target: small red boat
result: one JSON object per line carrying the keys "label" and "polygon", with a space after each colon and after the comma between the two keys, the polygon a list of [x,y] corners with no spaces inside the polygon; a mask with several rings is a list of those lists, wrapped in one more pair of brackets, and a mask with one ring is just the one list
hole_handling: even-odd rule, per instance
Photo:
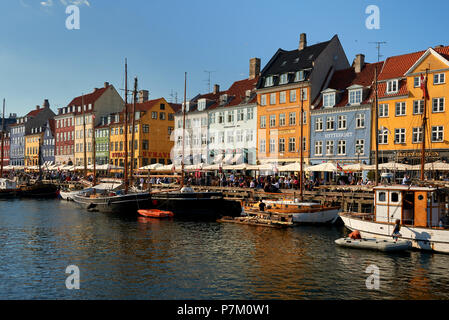
{"label": "small red boat", "polygon": [[142,210],[138,210],[138,213],[143,216],[147,217],[156,218],[165,218],[174,217],[174,213],[170,211],[165,211],[157,209],[140,209]]}

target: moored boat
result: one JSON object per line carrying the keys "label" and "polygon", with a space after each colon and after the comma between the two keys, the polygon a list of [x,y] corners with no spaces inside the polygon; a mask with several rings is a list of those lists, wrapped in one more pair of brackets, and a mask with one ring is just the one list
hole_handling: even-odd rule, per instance
{"label": "moored boat", "polygon": [[15,197],[20,190],[17,186],[16,182],[12,180],[3,178],[0,178],[0,199],[5,198],[10,198]]}
{"label": "moored boat", "polygon": [[139,212],[138,213],[143,216],[153,218],[169,218],[174,216],[173,212],[169,211],[165,211],[157,209],[141,209],[137,211]]}
{"label": "moored boat", "polygon": [[340,246],[358,249],[365,249],[391,252],[392,251],[403,251],[408,250],[412,248],[412,242],[407,240],[397,240],[397,241],[390,239],[383,239],[369,238],[355,239],[349,238],[342,238],[335,240],[335,243]]}

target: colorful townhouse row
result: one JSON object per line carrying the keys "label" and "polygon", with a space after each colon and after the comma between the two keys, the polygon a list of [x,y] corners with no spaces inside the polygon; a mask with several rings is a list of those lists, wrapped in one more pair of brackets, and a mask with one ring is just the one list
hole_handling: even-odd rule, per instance
{"label": "colorful townhouse row", "polygon": [[308,46],[306,35],[301,33],[298,48],[293,50],[278,50],[261,71],[259,58],[250,59],[250,77],[236,82],[227,90],[221,92],[216,84],[212,93],[198,96],[186,103],[186,131],[183,135],[182,125],[182,110],[176,114],[175,147],[175,163],[181,163],[184,136],[184,163],[220,163],[237,164],[242,163],[257,164],[272,163],[283,164],[300,161],[301,147],[305,163],[314,164],[331,161],[342,165],[356,163],[374,164],[376,134],[375,125],[375,95],[377,74],[379,155],[381,162],[396,161],[414,164],[420,162],[422,139],[422,123],[424,103],[420,77],[427,72],[427,89],[426,112],[428,120],[428,131],[425,136],[427,161],[449,160],[449,111],[444,105],[449,93],[448,84],[445,80],[449,69],[449,46],[439,46],[418,52],[391,57],[382,62],[366,63],[364,54],[358,54],[350,65],[338,37],[334,37],[328,41]]}
{"label": "colorful townhouse row", "polygon": [[[361,162],[367,164],[373,163],[376,138],[375,119],[378,120],[379,155],[381,162],[395,161],[415,164],[420,161],[423,136],[426,140],[426,161],[449,160],[449,110],[444,106],[449,93],[446,75],[449,70],[449,46],[440,46],[417,52],[390,57],[381,62],[367,63],[363,54],[358,54],[350,64],[337,35],[324,42],[308,46],[306,34],[300,34],[298,48],[291,50],[278,49],[262,70],[260,58],[249,59],[249,78],[236,81],[225,91],[215,84],[212,92],[198,95],[181,105],[169,103],[163,98],[148,100],[148,91],[139,91],[133,141],[132,137],[131,118],[128,118],[128,161],[136,168],[155,163],[168,164],[180,164],[183,159],[185,164],[205,163],[209,164],[272,163],[283,164],[299,161],[301,152],[306,163],[313,164],[332,161],[341,165]],[[93,163],[93,145],[95,140],[96,164],[110,164],[123,167],[125,162],[125,103],[112,85],[105,83],[103,88],[97,88],[91,93],[75,97],[66,107],[58,108],[57,115],[51,111],[47,100],[23,117],[10,117],[6,123],[4,150],[4,165],[32,166],[37,164],[40,150],[42,162],[82,166]],[[427,132],[422,131],[423,112],[425,108],[428,121]],[[422,82],[426,78],[427,96],[424,100]],[[376,118],[375,111],[376,87],[378,99],[378,113]],[[134,105],[128,104],[128,112]]]}

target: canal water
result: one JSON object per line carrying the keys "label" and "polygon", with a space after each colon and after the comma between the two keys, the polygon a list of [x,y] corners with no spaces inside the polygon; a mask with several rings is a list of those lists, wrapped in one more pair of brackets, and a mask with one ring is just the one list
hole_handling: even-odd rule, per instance
{"label": "canal water", "polygon": [[[427,253],[416,251],[394,254],[339,248],[334,245],[334,240],[347,234],[343,226],[301,227],[278,229],[209,222],[164,221],[87,212],[80,209],[75,204],[57,200],[44,201],[26,200],[0,201],[0,299],[283,299],[449,299],[449,255]],[[65,283],[68,276],[65,272],[68,265],[77,265],[80,271],[80,290],[67,290]],[[372,264],[379,268],[379,290],[367,290],[366,281],[370,275],[365,271]]]}

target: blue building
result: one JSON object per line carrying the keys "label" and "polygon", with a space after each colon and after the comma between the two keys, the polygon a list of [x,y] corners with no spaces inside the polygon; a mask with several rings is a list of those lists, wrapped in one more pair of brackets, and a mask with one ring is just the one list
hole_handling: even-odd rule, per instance
{"label": "blue building", "polygon": [[374,91],[375,67],[379,73],[383,63],[368,64],[364,62],[364,55],[357,55],[351,68],[335,72],[326,88],[321,93],[321,97],[318,103],[311,112],[311,139],[310,162],[314,165],[326,162],[334,162],[340,166],[357,163],[370,164],[371,136],[371,121],[372,107],[374,100]]}
{"label": "blue building", "polygon": [[45,166],[49,166],[55,164],[55,139],[54,135],[55,129],[55,120],[53,119],[49,119],[46,124],[43,139],[42,150],[42,162]]}

